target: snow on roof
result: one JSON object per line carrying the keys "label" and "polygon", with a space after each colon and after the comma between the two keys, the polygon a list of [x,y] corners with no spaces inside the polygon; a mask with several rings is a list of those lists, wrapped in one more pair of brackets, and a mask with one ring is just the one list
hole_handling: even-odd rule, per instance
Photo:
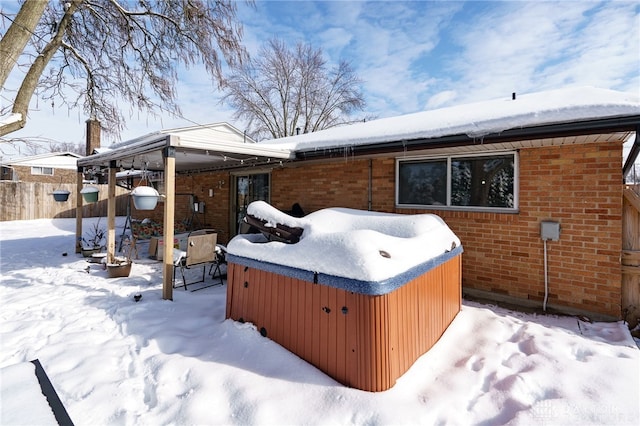
{"label": "snow on roof", "polygon": [[502,98],[375,120],[343,126],[306,134],[266,141],[264,143],[300,151],[425,138],[433,138],[463,134],[476,138],[510,129],[522,128],[561,123],[635,115],[640,115],[640,95],[590,87],[578,87],[528,94],[517,94],[514,100],[511,95]]}
{"label": "snow on roof", "polygon": [[111,148],[105,147],[95,147],[93,151],[94,154],[97,154],[105,152],[111,151]]}
{"label": "snow on roof", "polygon": [[77,169],[77,159],[82,157],[82,156],[72,152],[66,152],[48,153],[11,159],[2,162],[3,165],[14,166],[50,167],[64,169]]}
{"label": "snow on roof", "polygon": [[251,162],[256,161],[258,157],[263,157],[269,161],[273,159],[290,159],[293,155],[289,150],[257,144],[243,132],[227,123],[217,123],[208,125],[162,130],[113,145],[78,162],[80,166],[96,165],[101,164],[105,166],[112,160],[121,160],[126,159],[133,167],[143,168],[150,164],[155,164],[158,169],[163,161],[161,151],[166,147],[170,146],[182,152],[180,159],[177,163],[177,171],[194,170],[201,170],[205,168],[219,167],[228,160],[234,164],[246,161]]}
{"label": "snow on roof", "polygon": [[380,281],[394,277],[449,251],[461,244],[458,238],[440,217],[430,214],[406,215],[365,211],[342,208],[330,208],[317,211],[302,218],[291,217],[262,201],[257,201],[249,204],[247,213],[266,221],[271,227],[281,224],[291,227],[300,227],[304,229],[299,242],[295,244],[287,244],[275,241],[268,242],[261,234],[240,234],[232,239],[227,248],[229,254],[304,270],[363,281]]}
{"label": "snow on roof", "polygon": [[[250,157],[289,159],[294,157],[296,152],[301,152],[369,144],[436,138],[457,135],[466,135],[477,138],[511,129],[526,128],[552,124],[569,123],[618,117],[631,117],[640,116],[640,95],[590,87],[582,87],[519,95],[513,100],[511,96],[484,102],[480,102],[376,120],[333,128],[316,132],[254,143],[246,134],[228,123],[220,123],[159,131],[113,145],[97,154],[80,161],[79,165],[88,165],[129,156],[149,155],[163,147],[168,136],[177,136],[171,139],[171,145],[196,152],[210,152],[226,162],[224,155],[236,155],[241,161]],[[199,162],[192,156],[193,162],[182,161],[183,170],[201,168],[203,161],[210,166],[212,157]]]}

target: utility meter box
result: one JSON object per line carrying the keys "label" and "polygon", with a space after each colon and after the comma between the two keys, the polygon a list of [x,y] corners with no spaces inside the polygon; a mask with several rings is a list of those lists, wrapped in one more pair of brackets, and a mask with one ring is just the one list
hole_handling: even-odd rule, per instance
{"label": "utility meter box", "polygon": [[557,241],[559,240],[560,230],[560,225],[558,222],[550,221],[541,221],[541,236],[542,240],[546,240]]}

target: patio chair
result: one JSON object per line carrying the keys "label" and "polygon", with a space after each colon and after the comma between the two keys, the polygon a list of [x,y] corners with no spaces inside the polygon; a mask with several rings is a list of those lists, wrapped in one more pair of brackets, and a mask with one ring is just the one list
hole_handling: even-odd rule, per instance
{"label": "patio chair", "polygon": [[226,257],[227,251],[225,245],[218,244],[216,247],[216,261],[210,265],[209,273],[214,280],[217,277],[220,281],[220,285],[224,285],[224,278],[226,275],[226,270],[224,276],[220,267],[227,264]]}
{"label": "patio chair", "polygon": [[[206,275],[206,267],[216,261],[217,256],[216,251],[217,233],[211,229],[201,229],[203,230],[192,231],[187,238],[187,244],[186,251],[174,250],[174,264],[173,285],[174,289],[178,286],[176,282],[176,269],[180,269],[183,285],[186,291],[188,285],[204,282]],[[184,272],[189,269],[193,269],[202,267],[202,278],[196,281],[188,282]]]}

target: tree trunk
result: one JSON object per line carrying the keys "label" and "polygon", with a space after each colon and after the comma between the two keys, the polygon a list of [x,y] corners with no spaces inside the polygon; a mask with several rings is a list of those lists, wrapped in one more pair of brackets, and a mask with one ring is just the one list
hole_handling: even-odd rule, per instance
{"label": "tree trunk", "polygon": [[72,2],[66,12],[59,24],[55,35],[42,51],[35,59],[24,78],[22,83],[16,95],[13,106],[12,112],[21,114],[21,120],[8,125],[0,126],[0,137],[24,127],[26,123],[29,104],[37,86],[41,76],[48,64],[62,44],[64,34],[71,20],[72,15],[77,9],[79,2]]}
{"label": "tree trunk", "polygon": [[47,1],[37,0],[26,0],[19,11],[10,27],[0,41],[0,87],[3,87],[9,75],[23,51],[42,16],[47,5]]}

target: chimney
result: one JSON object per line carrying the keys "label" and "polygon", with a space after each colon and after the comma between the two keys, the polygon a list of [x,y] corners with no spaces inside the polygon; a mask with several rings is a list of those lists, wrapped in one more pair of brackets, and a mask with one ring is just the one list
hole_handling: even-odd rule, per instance
{"label": "chimney", "polygon": [[86,120],[86,156],[92,155],[97,148],[100,148],[101,142],[100,144],[101,137],[100,133],[101,129],[100,122],[94,118]]}

